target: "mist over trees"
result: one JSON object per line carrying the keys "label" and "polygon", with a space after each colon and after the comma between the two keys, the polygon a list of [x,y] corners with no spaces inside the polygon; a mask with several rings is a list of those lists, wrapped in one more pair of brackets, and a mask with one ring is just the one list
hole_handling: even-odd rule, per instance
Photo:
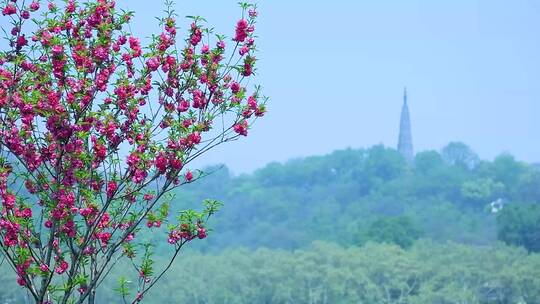
{"label": "mist over trees", "polygon": [[[220,237],[212,238],[202,246],[203,251],[235,246],[295,249],[308,245],[315,240],[324,240],[346,245],[359,245],[370,240],[393,242],[408,248],[410,241],[400,240],[398,234],[406,230],[405,238],[426,238],[441,242],[451,241],[474,245],[491,245],[499,239],[523,246],[502,236],[500,230],[508,231],[508,215],[512,210],[540,203],[540,172],[537,167],[517,160],[509,154],[503,154],[490,161],[482,160],[464,143],[451,143],[440,151],[425,151],[417,154],[413,164],[408,165],[396,150],[377,145],[368,149],[351,149],[336,151],[328,155],[292,160],[282,164],[272,163],[252,174],[233,177],[226,168],[208,168],[213,173],[199,183],[190,185],[177,194],[177,202],[197,202],[206,198],[218,198],[226,203],[225,208],[214,218],[213,225]],[[503,208],[498,212],[492,211],[494,201]]]}
{"label": "mist over trees", "polygon": [[[205,169],[208,176],[179,190],[171,203],[196,209],[203,199],[218,199],[226,205],[209,223],[209,238],[186,251],[159,289],[148,295],[147,303],[462,303],[540,303],[540,229],[540,170],[537,166],[518,161],[512,155],[503,154],[490,161],[482,160],[464,143],[451,143],[440,151],[424,151],[417,154],[413,163],[408,164],[397,151],[383,146],[335,151],[331,154],[292,160],[285,163],[272,163],[250,174],[235,176],[223,165]],[[156,230],[144,237],[163,240],[154,253],[157,267],[166,261],[166,231]],[[102,303],[114,303],[117,280],[121,275],[118,271],[103,286]],[[7,290],[1,294],[0,303],[19,303],[24,295],[14,290]],[[119,265],[123,272],[128,271],[130,265]]]}

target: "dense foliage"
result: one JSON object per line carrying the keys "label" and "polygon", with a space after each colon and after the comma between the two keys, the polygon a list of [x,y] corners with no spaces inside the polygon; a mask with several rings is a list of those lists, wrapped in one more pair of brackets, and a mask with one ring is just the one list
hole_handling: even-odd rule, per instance
{"label": "dense foliage", "polygon": [[[455,303],[490,304],[540,303],[540,254],[527,254],[526,250],[500,245],[490,249],[452,243],[442,244],[420,241],[408,250],[392,245],[368,243],[362,247],[345,248],[331,243],[316,242],[304,249],[293,251],[262,249],[253,250],[241,249],[230,249],[215,255],[186,254],[178,262],[162,283],[162,288],[150,292],[146,302],[158,304],[201,304],[220,303],[224,304],[263,303],[284,304],[288,303],[309,304],[383,303],[388,304],[408,303],[413,304],[451,304]],[[113,288],[116,284],[112,280],[101,294],[100,303],[116,303]],[[0,298],[0,303],[8,303],[8,298],[17,303],[24,302],[22,295],[11,293],[8,289]]]}
{"label": "dense foliage", "polygon": [[503,210],[497,219],[498,227],[498,235],[499,239],[509,244],[526,247],[529,251],[540,252],[540,204],[536,204],[534,205],[523,205],[509,206]]}
{"label": "dense foliage", "polygon": [[[232,177],[226,168],[214,168],[215,172],[197,184],[189,185],[177,193],[179,200],[195,202],[208,197],[215,197],[227,203],[226,207],[215,219],[214,225],[219,232],[219,236],[205,243],[203,248],[212,249],[239,245],[254,248],[263,246],[290,249],[300,248],[316,240],[326,240],[346,245],[361,244],[370,240],[385,240],[406,246],[418,236],[444,242],[449,240],[457,242],[478,245],[488,245],[497,240],[496,217],[507,212],[507,207],[540,203],[540,171],[537,167],[515,160],[511,155],[503,154],[490,161],[482,161],[463,143],[451,143],[440,152],[428,151],[417,153],[413,164],[408,165],[397,151],[381,146],[358,150],[348,149],[334,152],[328,155],[292,160],[283,164],[273,163],[251,174]],[[502,202],[503,207],[501,213],[493,213],[491,203],[496,201]],[[398,240],[403,229],[410,231]]]}
{"label": "dense foliage", "polygon": [[384,217],[377,220],[370,224],[370,225],[361,235],[361,241],[372,241],[382,243],[390,243],[395,244],[403,248],[408,248],[413,245],[414,241],[421,237],[421,233],[418,227],[413,223],[409,217],[403,216],[398,216],[394,217]]}

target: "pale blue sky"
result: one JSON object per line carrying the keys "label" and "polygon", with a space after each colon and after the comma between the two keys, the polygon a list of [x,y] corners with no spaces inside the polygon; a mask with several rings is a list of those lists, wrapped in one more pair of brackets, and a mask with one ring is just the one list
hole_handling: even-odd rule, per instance
{"label": "pale blue sky", "polygon": [[[415,150],[439,149],[450,141],[464,141],[483,157],[489,159],[502,152],[509,152],[524,161],[540,162],[540,1],[526,0],[434,0],[309,1],[261,0],[258,28],[259,42],[258,82],[263,86],[265,94],[271,97],[268,115],[257,124],[246,139],[219,148],[206,156],[201,164],[226,163],[235,173],[248,172],[271,161],[283,161],[290,158],[328,153],[336,149],[366,147],[381,143],[392,147],[396,146],[403,85],[408,87]],[[240,11],[236,0],[177,0],[176,9],[180,15],[202,15],[220,32],[232,36]],[[155,18],[163,7],[161,0],[116,0],[119,5],[136,11],[133,28],[136,34],[144,36],[159,31]],[[186,28],[188,21],[182,20],[181,25]]]}
{"label": "pale blue sky", "polygon": [[[439,149],[450,141],[458,140],[467,143],[485,159],[506,151],[514,154],[520,160],[540,162],[540,1],[526,0],[446,0],[298,1],[259,1],[260,18],[258,27],[260,54],[258,81],[271,98],[268,115],[254,127],[247,139],[220,148],[207,156],[203,163],[225,162],[236,173],[249,171],[271,161],[282,161],[295,157],[326,153],[346,147],[366,147],[380,143],[390,146],[396,146],[403,85],[408,87],[415,150]],[[239,12],[236,0],[181,0],[176,5],[179,15],[202,15],[220,32],[231,35]],[[124,1],[118,2],[135,10],[138,24],[134,31],[149,32],[153,21],[151,17],[159,12],[161,1]]]}

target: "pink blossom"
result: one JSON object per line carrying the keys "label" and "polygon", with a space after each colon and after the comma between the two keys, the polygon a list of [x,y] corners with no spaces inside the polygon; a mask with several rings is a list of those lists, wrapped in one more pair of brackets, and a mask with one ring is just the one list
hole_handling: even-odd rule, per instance
{"label": "pink blossom", "polygon": [[20,27],[16,26],[12,28],[11,33],[14,37],[15,36],[20,32]]}
{"label": "pink blossom", "polygon": [[147,172],[139,169],[136,169],[133,177],[133,181],[138,184],[142,183],[146,177],[147,176]]}
{"label": "pink blossom", "polygon": [[43,273],[49,272],[49,267],[45,264],[41,264],[40,267],[40,271],[45,272]]}
{"label": "pink blossom", "polygon": [[31,11],[37,11],[40,7],[40,6],[39,2],[34,1],[34,2],[31,3],[30,6],[29,5]]}
{"label": "pink blossom", "polygon": [[87,217],[92,213],[92,209],[90,208],[81,208],[79,212],[83,217]]}
{"label": "pink blossom", "polygon": [[249,52],[249,47],[246,45],[245,45],[241,47],[239,51],[239,54],[242,56]]}
{"label": "pink blossom", "polygon": [[177,111],[180,112],[184,112],[188,110],[190,106],[189,102],[185,100],[181,100],[177,108]]}
{"label": "pink blossom", "polygon": [[16,8],[13,4],[9,4],[2,10],[2,14],[5,16],[8,15],[12,15],[16,13]]}
{"label": "pink blossom", "polygon": [[166,172],[167,166],[167,159],[164,154],[165,153],[160,153],[156,158],[155,163],[154,161],[156,168],[157,168],[159,173],[162,174]]}
{"label": "pink blossom", "polygon": [[137,157],[137,154],[133,153],[127,158],[127,164],[131,167],[133,167],[137,165],[140,159],[138,155]]}
{"label": "pink blossom", "polygon": [[102,246],[106,246],[108,243],[112,235],[111,233],[107,232],[97,233],[97,238],[101,241],[102,245]]}
{"label": "pink blossom", "polygon": [[192,23],[191,27],[191,31],[192,33],[190,39],[190,43],[194,46],[195,46],[201,41],[202,37],[202,32],[200,28],[194,23]]}
{"label": "pink blossom", "polygon": [[109,198],[113,197],[113,196],[117,189],[117,183],[114,181],[109,181],[106,188],[107,196]]}
{"label": "pink blossom", "polygon": [[3,204],[8,210],[13,208],[15,204],[15,195],[14,195],[10,193],[6,193],[8,194],[3,195]]}
{"label": "pink blossom", "polygon": [[157,57],[151,57],[146,63],[147,66],[150,71],[155,71],[159,68],[160,64],[160,59]]}
{"label": "pink blossom", "polygon": [[248,77],[246,76],[250,76],[253,72],[252,67],[251,65],[246,63],[243,68],[242,75]]}
{"label": "pink blossom", "polygon": [[257,102],[256,97],[252,95],[253,96],[248,97],[248,106],[251,110],[255,110],[257,107]]}
{"label": "pink blossom", "polygon": [[133,52],[132,57],[136,58],[137,57],[141,56],[142,52],[142,50],[140,44],[140,40],[136,38],[132,37],[129,37],[129,42],[130,48]]}
{"label": "pink blossom", "polygon": [[106,157],[107,153],[107,149],[106,148],[103,144],[97,143],[96,143],[93,148],[94,152],[94,155],[97,161],[99,162],[103,161]]}
{"label": "pink blossom", "polygon": [[55,45],[51,48],[52,54],[53,56],[58,57],[62,56],[64,51],[64,49],[62,45]]}
{"label": "pink blossom", "polygon": [[185,128],[189,128],[192,124],[193,123],[192,119],[186,119],[182,121],[182,126]]}
{"label": "pink blossom", "polygon": [[188,141],[190,144],[191,145],[195,145],[200,143],[201,141],[201,136],[199,132],[196,131],[189,135],[188,136]]}
{"label": "pink blossom", "polygon": [[59,265],[56,266],[55,271],[57,274],[61,274],[65,272],[69,266],[69,264],[65,261],[61,261]]}
{"label": "pink blossom", "polygon": [[206,97],[202,91],[200,90],[194,90],[193,93],[193,107],[196,108],[201,108],[201,109],[205,107],[207,103],[206,98]]}
{"label": "pink blossom", "polygon": [[66,5],[66,12],[71,13],[75,12],[75,4],[73,0],[70,0],[68,3],[67,7]]}
{"label": "pink blossom", "polygon": [[96,58],[98,62],[106,61],[108,59],[109,53],[108,49],[106,47],[102,46],[99,46],[95,48],[93,52],[94,58]]}
{"label": "pink blossom", "polygon": [[173,169],[176,170],[181,170],[183,166],[183,164],[181,160],[177,158],[174,158],[170,160],[170,164]]}
{"label": "pink blossom", "polygon": [[209,52],[209,46],[205,44],[205,45],[202,46],[201,51],[202,54],[208,54]]}
{"label": "pink blossom", "polygon": [[168,243],[171,244],[176,244],[180,239],[181,241],[182,236],[180,232],[181,231],[176,230],[172,230],[169,234]]}
{"label": "pink blossom", "polygon": [[16,232],[13,231],[9,231],[5,234],[4,239],[4,245],[9,246],[7,247],[12,247],[18,244],[18,238]]}
{"label": "pink blossom", "polygon": [[230,87],[233,94],[237,94],[240,90],[240,88],[241,88],[239,83],[235,81],[236,82],[232,82]]}
{"label": "pink blossom", "polygon": [[165,52],[173,43],[174,45],[174,39],[172,39],[165,33],[161,33],[159,41],[158,49],[162,52]]}
{"label": "pink blossom", "polygon": [[27,45],[28,44],[28,40],[26,39],[25,35],[21,35],[17,37],[16,44],[17,48],[22,48],[22,47]]}
{"label": "pink blossom", "polygon": [[32,210],[30,208],[26,208],[22,210],[21,215],[24,218],[31,218],[32,216]]}
{"label": "pink blossom", "polygon": [[244,120],[243,122],[235,124],[233,128],[235,132],[239,134],[240,135],[247,136],[247,132],[248,126],[247,121]]}
{"label": "pink blossom", "polygon": [[18,285],[23,286],[27,285],[26,284],[26,280],[22,277],[18,277],[17,280]]}
{"label": "pink blossom", "polygon": [[242,19],[237,22],[236,29],[235,37],[233,40],[238,42],[242,42],[247,38],[248,34],[248,22],[244,19]]}
{"label": "pink blossom", "polygon": [[185,178],[187,182],[191,182],[193,179],[193,174],[192,172],[188,170],[185,175]]}
{"label": "pink blossom", "polygon": [[199,239],[203,239],[207,237],[206,230],[204,228],[200,227],[198,229],[198,235],[197,235]]}
{"label": "pink blossom", "polygon": [[118,45],[124,45],[127,41],[127,37],[123,35],[117,38],[119,39],[117,41]]}

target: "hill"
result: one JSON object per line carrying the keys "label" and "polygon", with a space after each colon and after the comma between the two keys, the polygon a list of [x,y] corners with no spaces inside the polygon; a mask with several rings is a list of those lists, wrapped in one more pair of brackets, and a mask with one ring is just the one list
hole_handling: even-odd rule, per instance
{"label": "hill", "polygon": [[480,160],[472,150],[462,143],[451,143],[440,152],[426,151],[416,154],[413,164],[407,164],[397,151],[381,146],[375,146],[368,149],[346,149],[326,155],[292,160],[285,163],[272,163],[250,174],[233,177],[226,167],[206,168],[212,174],[177,191],[175,203],[193,207],[207,197],[225,202],[224,207],[211,222],[215,232],[199,249],[213,250],[237,246],[252,248],[261,247],[295,249],[308,245],[315,240],[324,240],[347,245],[359,245],[371,239],[400,238],[392,234],[403,229],[414,232],[416,236],[443,242],[449,241],[478,245],[492,244],[497,238],[496,215],[491,212],[491,203],[499,199],[505,206],[513,204],[532,204],[540,202],[540,173],[534,166],[516,160],[510,154],[503,154],[490,161]]}

